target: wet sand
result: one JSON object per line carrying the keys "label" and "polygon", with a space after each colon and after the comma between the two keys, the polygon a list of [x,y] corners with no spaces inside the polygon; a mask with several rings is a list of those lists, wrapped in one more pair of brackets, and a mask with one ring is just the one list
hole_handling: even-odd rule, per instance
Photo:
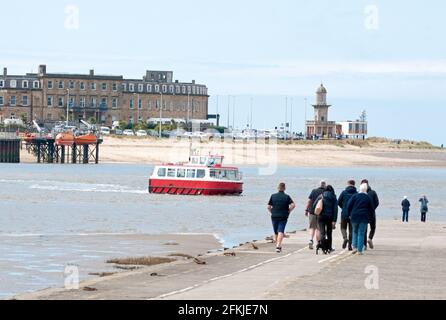
{"label": "wet sand", "polygon": [[[206,300],[223,299],[406,299],[446,299],[446,224],[411,222],[405,225],[399,221],[378,221],[378,225],[374,250],[367,250],[365,256],[352,255],[347,251],[340,249],[341,238],[339,228],[334,231],[334,241],[337,251],[330,255],[317,255],[306,246],[307,234],[302,231],[290,234],[285,240],[283,254],[274,253],[274,245],[265,241],[255,242],[254,246],[250,243],[234,249],[210,254],[198,257],[207,264],[198,264],[191,260],[181,260],[171,263],[149,267],[133,272],[124,272],[114,275],[83,282],[80,290],[52,289],[31,294],[19,295],[16,299],[171,299],[179,300],[188,299]],[[86,286],[93,287],[94,291],[81,290]]]}
{"label": "wet sand", "polygon": [[[365,167],[369,166],[378,167],[446,167],[446,150],[437,148],[425,149],[410,145],[399,146],[386,143],[370,143],[364,146],[357,146],[347,143],[343,143],[335,141],[331,143],[327,142],[303,143],[305,142],[269,144],[252,142],[244,143],[240,141],[234,142],[204,142],[194,141],[193,148],[199,150],[203,155],[210,152],[223,154],[227,157],[225,163],[237,165],[255,165],[259,166],[272,165],[278,165],[308,167]],[[188,141],[181,141],[166,139],[160,140],[152,138],[112,137],[104,137],[104,141],[100,148],[100,163],[120,163],[153,164],[168,162],[187,161],[190,145]],[[23,149],[21,155],[22,162],[35,162],[35,158]]]}

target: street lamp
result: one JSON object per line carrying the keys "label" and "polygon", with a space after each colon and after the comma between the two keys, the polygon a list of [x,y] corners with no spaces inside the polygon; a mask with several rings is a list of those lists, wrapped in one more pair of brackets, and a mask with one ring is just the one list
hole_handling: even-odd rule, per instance
{"label": "street lamp", "polygon": [[68,87],[67,92],[67,105],[66,120],[66,125],[68,128],[69,122],[68,124],[69,116],[69,104],[70,94],[70,90]]}
{"label": "street lamp", "polygon": [[188,89],[188,93],[187,97],[188,95],[187,104],[187,112],[186,127],[188,131],[189,128],[189,122],[190,114],[189,116],[190,110],[190,93]]}
{"label": "street lamp", "polygon": [[163,100],[163,93],[161,92],[158,93],[162,96],[161,97],[160,112],[159,125],[159,138],[163,137],[162,136],[162,116]]}

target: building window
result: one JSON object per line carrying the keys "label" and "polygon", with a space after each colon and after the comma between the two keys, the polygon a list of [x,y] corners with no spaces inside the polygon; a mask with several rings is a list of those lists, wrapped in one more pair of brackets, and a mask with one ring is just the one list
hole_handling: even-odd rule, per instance
{"label": "building window", "polygon": [[12,88],[16,88],[17,86],[17,81],[15,80],[11,80],[10,83],[10,87]]}
{"label": "building window", "polygon": [[138,84],[138,90],[139,92],[143,92],[143,84]]}
{"label": "building window", "polygon": [[174,102],[170,101],[170,111],[173,111],[173,103]]}
{"label": "building window", "polygon": [[191,86],[188,86],[187,89],[187,93],[190,94],[191,94]]}
{"label": "building window", "polygon": [[138,102],[138,109],[142,109],[142,99],[139,99]]}
{"label": "building window", "polygon": [[96,90],[97,87],[95,82],[92,82],[90,85],[91,90]]}
{"label": "building window", "polygon": [[47,83],[48,89],[53,89],[53,81],[51,80],[50,79]]}
{"label": "building window", "polygon": [[126,83],[123,83],[122,86],[122,90],[125,91],[127,90],[127,86]]}
{"label": "building window", "polygon": [[160,100],[156,100],[156,109],[157,111],[160,107]]}
{"label": "building window", "polygon": [[10,96],[10,105],[12,106],[16,106],[16,96]]}
{"label": "building window", "polygon": [[0,80],[0,88],[3,88],[4,86],[4,80]]}
{"label": "building window", "polygon": [[174,92],[174,86],[172,85],[168,88],[170,88],[170,93],[173,94]]}
{"label": "building window", "polygon": [[34,81],[33,83],[33,87],[34,89],[38,89],[40,87],[39,82],[40,81]]}
{"label": "building window", "polygon": [[148,92],[152,92],[152,85],[150,84],[147,85],[147,90]]}
{"label": "building window", "polygon": [[84,97],[80,97],[80,106],[81,108],[85,108],[86,104],[86,98]]}
{"label": "building window", "polygon": [[180,94],[181,90],[180,86],[177,85],[176,88],[176,93],[179,94]]}
{"label": "building window", "polygon": [[132,84],[129,84],[129,90],[130,92],[134,92],[134,84],[130,83]]}
{"label": "building window", "polygon": [[186,94],[186,87],[184,86],[182,86],[182,93],[185,94]]}
{"label": "building window", "polygon": [[48,107],[52,107],[53,105],[53,97],[51,96],[47,96],[47,105]]}
{"label": "building window", "polygon": [[58,97],[58,107],[63,107],[64,105],[64,98],[62,97]]}
{"label": "building window", "polygon": [[196,88],[195,86],[192,86],[192,94],[195,94]]}
{"label": "building window", "polygon": [[165,85],[162,86],[163,93],[166,93],[167,91],[167,86]]}
{"label": "building window", "polygon": [[96,108],[97,102],[97,98],[96,97],[92,97],[91,100],[91,106],[94,108]]}
{"label": "building window", "polygon": [[24,80],[23,82],[22,80],[22,87],[25,88],[29,88],[29,84],[28,80]]}
{"label": "building window", "polygon": [[118,105],[118,98],[114,97],[113,99],[112,97],[112,107],[113,109],[117,109]]}
{"label": "building window", "polygon": [[148,110],[152,110],[152,102],[150,99],[148,102]]}
{"label": "building window", "polygon": [[118,87],[116,83],[113,83],[112,86],[112,90],[116,92],[118,90],[117,86]]}
{"label": "building window", "polygon": [[80,82],[80,90],[85,90],[85,83],[84,82]]}
{"label": "building window", "polygon": [[129,104],[131,110],[132,109],[134,108],[134,100],[132,99],[130,99],[130,106]]}
{"label": "building window", "polygon": [[58,88],[60,89],[64,89],[64,81],[59,81]]}
{"label": "building window", "polygon": [[133,116],[130,116],[129,119],[129,123],[131,124],[135,123],[134,122]]}
{"label": "building window", "polygon": [[102,83],[101,87],[102,91],[106,91],[107,89],[107,83]]}
{"label": "building window", "polygon": [[28,106],[28,97],[27,95],[23,95],[21,98],[21,105],[24,106]]}
{"label": "building window", "polygon": [[100,107],[103,108],[108,108],[108,101],[107,97],[102,97],[101,99],[101,103]]}
{"label": "building window", "polygon": [[183,111],[186,111],[186,102],[183,102]]}
{"label": "building window", "polygon": [[155,92],[159,92],[159,85],[155,85]]}
{"label": "building window", "polygon": [[69,88],[71,89],[75,89],[75,82],[72,80],[70,80],[69,83]]}
{"label": "building window", "polygon": [[166,111],[167,109],[167,104],[165,100],[163,100],[163,110]]}
{"label": "building window", "polygon": [[69,97],[69,108],[73,108],[75,105],[75,98],[73,97]]}
{"label": "building window", "polygon": [[177,106],[177,111],[181,111],[181,105],[180,101],[178,101]]}
{"label": "building window", "polygon": [[2,96],[0,96],[0,106],[3,106],[4,104],[4,97]]}

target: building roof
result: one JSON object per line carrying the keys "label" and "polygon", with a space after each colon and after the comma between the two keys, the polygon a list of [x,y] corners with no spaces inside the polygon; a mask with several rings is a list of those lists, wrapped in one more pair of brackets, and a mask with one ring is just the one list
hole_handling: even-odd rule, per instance
{"label": "building roof", "polygon": [[322,93],[326,94],[327,92],[327,91],[323,84],[321,82],[320,88],[319,86],[316,92],[316,93],[320,94],[318,93]]}

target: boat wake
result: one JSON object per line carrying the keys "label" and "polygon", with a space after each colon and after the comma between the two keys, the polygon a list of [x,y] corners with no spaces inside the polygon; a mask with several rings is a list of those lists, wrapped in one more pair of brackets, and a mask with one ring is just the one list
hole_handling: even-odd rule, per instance
{"label": "boat wake", "polygon": [[65,183],[55,182],[51,184],[34,184],[28,187],[31,189],[34,189],[52,191],[59,191],[82,192],[86,192],[109,193],[118,193],[141,194],[146,194],[147,190],[132,189],[128,187],[120,185],[106,184],[96,184],[74,183]]}

